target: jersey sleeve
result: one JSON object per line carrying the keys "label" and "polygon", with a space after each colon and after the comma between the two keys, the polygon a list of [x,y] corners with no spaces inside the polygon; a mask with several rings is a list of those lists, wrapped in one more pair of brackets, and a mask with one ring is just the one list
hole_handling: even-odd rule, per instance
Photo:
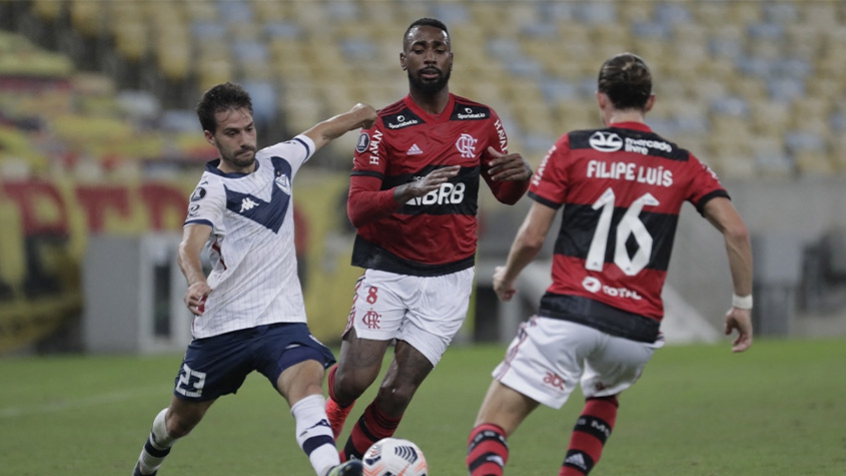
{"label": "jersey sleeve", "polygon": [[226,204],[225,193],[221,184],[212,181],[208,177],[204,176],[190,198],[187,216],[183,226],[198,224],[207,225],[218,231],[222,229],[222,220]]}
{"label": "jersey sleeve", "polygon": [[540,203],[555,209],[559,208],[564,204],[568,183],[567,166],[570,158],[569,135],[564,135],[550,148],[537,170],[532,177],[528,193],[530,198]]}
{"label": "jersey sleeve", "polygon": [[688,190],[688,194],[685,198],[693,204],[701,215],[705,206],[709,200],[718,197],[730,198],[727,192],[722,186],[716,173],[706,165],[702,163],[695,157],[691,153],[690,158],[690,165],[693,175]]}
{"label": "jersey sleeve", "polygon": [[383,180],[387,169],[388,161],[387,145],[385,141],[381,119],[379,118],[374,126],[369,129],[362,130],[357,141],[355,149],[353,169],[351,173],[352,176],[367,176],[376,178]]}
{"label": "jersey sleeve", "polygon": [[287,141],[278,143],[262,150],[263,156],[277,156],[286,160],[291,165],[291,176],[292,180],[299,168],[315,153],[315,145],[311,138],[304,134],[300,134]]}

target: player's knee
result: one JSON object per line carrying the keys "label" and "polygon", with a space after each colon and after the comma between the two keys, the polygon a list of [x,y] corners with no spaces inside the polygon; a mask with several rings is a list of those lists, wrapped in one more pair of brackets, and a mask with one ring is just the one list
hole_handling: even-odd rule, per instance
{"label": "player's knee", "polygon": [[409,383],[392,383],[392,384],[382,386],[379,391],[379,399],[383,404],[383,408],[390,413],[402,413],[408,405],[417,389],[417,386]]}
{"label": "player's knee", "polygon": [[367,375],[357,372],[344,372],[339,368],[334,381],[334,390],[337,395],[347,397],[350,399],[357,399],[370,385],[374,380]]}

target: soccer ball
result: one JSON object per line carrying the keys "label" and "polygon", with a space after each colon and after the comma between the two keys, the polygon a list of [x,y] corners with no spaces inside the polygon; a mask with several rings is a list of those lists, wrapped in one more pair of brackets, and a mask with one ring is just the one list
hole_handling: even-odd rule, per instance
{"label": "soccer ball", "polygon": [[372,445],[362,457],[364,476],[428,476],[428,465],[422,452],[416,444],[408,440],[395,438],[385,438]]}

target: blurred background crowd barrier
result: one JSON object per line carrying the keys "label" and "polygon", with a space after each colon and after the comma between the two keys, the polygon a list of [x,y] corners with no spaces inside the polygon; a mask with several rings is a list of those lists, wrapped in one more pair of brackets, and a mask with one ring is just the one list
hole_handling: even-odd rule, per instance
{"label": "blurred background crowd barrier", "polygon": [[[186,340],[180,290],[185,288],[172,257],[191,191],[214,149],[205,142],[192,107],[206,88],[229,79],[243,84],[252,95],[261,146],[287,138],[361,101],[381,108],[407,94],[407,80],[398,63],[403,31],[412,20],[426,16],[442,19],[450,29],[455,57],[450,91],[492,105],[504,122],[512,151],[519,151],[536,167],[550,145],[565,131],[600,126],[594,98],[596,75],[603,59],[625,50],[640,54],[652,68],[658,100],[647,122],[658,132],[692,151],[719,174],[754,235],[756,266],[756,321],[762,334],[789,336],[846,334],[846,96],[846,1],[619,0],[589,1],[355,0],[0,0],[0,352],[180,350]],[[311,325],[319,338],[336,342],[348,314],[353,283],[360,271],[348,266],[353,234],[345,215],[345,199],[355,134],[348,134],[320,152],[299,175],[296,198],[299,254]],[[732,291],[721,237],[689,207],[684,208],[668,279],[668,335],[679,342],[714,338]],[[479,282],[474,309],[462,340],[501,340],[532,310],[549,277],[544,261],[526,273],[519,302],[503,307],[491,293],[489,270],[504,258],[529,201],[510,208],[497,206],[486,191],[481,192]]]}

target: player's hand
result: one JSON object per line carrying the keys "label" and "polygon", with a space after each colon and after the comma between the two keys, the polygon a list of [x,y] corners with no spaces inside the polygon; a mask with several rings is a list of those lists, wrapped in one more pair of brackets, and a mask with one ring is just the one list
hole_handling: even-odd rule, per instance
{"label": "player's hand", "polygon": [[360,128],[368,129],[374,126],[377,116],[377,111],[373,107],[368,104],[362,103],[358,103],[350,110],[361,118],[361,120],[355,129]]}
{"label": "player's hand", "polygon": [[530,178],[532,174],[531,167],[519,153],[502,154],[494,148],[489,146],[488,151],[494,158],[489,164],[491,168],[487,171],[493,181],[524,181]]}
{"label": "player's hand", "polygon": [[497,266],[493,276],[493,288],[500,300],[505,301],[510,301],[516,293],[513,281],[509,281],[505,279],[506,268],[502,266]]}
{"label": "player's hand", "polygon": [[738,330],[738,336],[733,342],[732,352],[742,352],[748,349],[752,344],[753,336],[753,332],[751,320],[751,311],[749,310],[732,307],[725,316],[726,321],[724,333],[729,336],[733,330]]}
{"label": "player's hand", "polygon": [[186,291],[183,300],[186,306],[194,315],[199,316],[203,314],[203,305],[207,296],[211,292],[211,288],[204,280],[190,285]]}
{"label": "player's hand", "polygon": [[400,203],[404,203],[409,199],[423,196],[434,190],[439,189],[441,185],[457,175],[460,170],[460,166],[456,165],[436,169],[431,172],[422,178],[404,185],[403,187],[407,187],[404,191],[407,198]]}

